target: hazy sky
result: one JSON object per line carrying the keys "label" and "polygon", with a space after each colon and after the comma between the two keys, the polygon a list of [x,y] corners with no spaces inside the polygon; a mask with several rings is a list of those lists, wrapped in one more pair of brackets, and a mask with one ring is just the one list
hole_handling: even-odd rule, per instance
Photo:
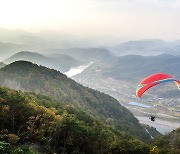
{"label": "hazy sky", "polygon": [[29,31],[34,32],[45,29],[49,29],[57,31],[64,31],[75,34],[86,35],[111,35],[119,37],[126,37],[149,38],[160,38],[170,40],[180,39],[180,0],[0,0],[0,27],[8,28],[13,29],[23,29]]}

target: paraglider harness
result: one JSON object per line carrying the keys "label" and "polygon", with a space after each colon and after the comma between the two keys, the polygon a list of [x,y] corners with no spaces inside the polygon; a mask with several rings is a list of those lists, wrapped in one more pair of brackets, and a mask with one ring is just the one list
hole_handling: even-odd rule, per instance
{"label": "paraglider harness", "polygon": [[155,116],[151,116],[149,119],[154,122],[155,120]]}

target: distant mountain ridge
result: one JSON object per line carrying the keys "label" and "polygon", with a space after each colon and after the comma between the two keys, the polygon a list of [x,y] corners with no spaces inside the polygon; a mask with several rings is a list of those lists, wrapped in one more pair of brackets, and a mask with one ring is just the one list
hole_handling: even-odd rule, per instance
{"label": "distant mountain ridge", "polygon": [[1,53],[0,61],[3,60],[9,56],[10,56],[15,53],[22,50],[22,46],[18,44],[8,43],[6,43],[0,42],[0,55]]}
{"label": "distant mountain ridge", "polygon": [[180,48],[177,46],[180,45],[179,41],[171,42],[166,42],[162,40],[158,39],[145,39],[143,40],[131,41],[125,42],[111,48],[109,48],[110,51],[117,56],[130,55],[130,54],[139,55],[147,56],[163,54],[180,55]]}
{"label": "distant mountain ridge", "polygon": [[89,62],[94,61],[92,62],[105,60],[110,57],[111,57],[111,56],[110,52],[106,49],[100,48],[70,48],[68,49],[51,49],[45,50],[45,52],[49,52],[54,53],[54,55],[58,53],[61,54],[63,54],[71,56],[77,59],[82,60],[86,62]]}
{"label": "distant mountain ridge", "polygon": [[[58,32],[50,30],[44,30],[34,33],[32,33],[21,30],[15,29],[17,30],[11,30],[3,28],[0,28],[0,42],[21,45],[21,49],[17,51],[18,50],[10,52],[13,54],[16,52],[24,50],[25,51],[33,50],[38,52],[51,49],[55,49],[86,48],[100,48],[104,47],[106,49],[110,50],[112,54],[117,55],[115,56],[120,56],[132,54],[142,55],[146,56],[151,55],[165,54],[180,55],[180,48],[179,50],[180,41],[178,40],[171,42],[164,41],[160,39],[147,39],[128,41],[119,44],[118,46],[117,42],[123,42],[122,41],[123,39],[120,41],[119,38],[111,38],[110,36],[90,37],[82,37],[63,32]],[[117,45],[113,46],[110,46],[110,44],[117,44]],[[0,52],[5,52],[9,50],[5,50]],[[126,39],[123,40],[127,40],[127,37]],[[8,54],[6,57],[9,56]]]}
{"label": "distant mountain ridge", "polygon": [[[17,44],[21,43],[21,45],[25,45],[27,47],[26,48],[22,50],[42,50],[54,48],[64,49],[65,48],[85,48],[94,47],[98,46],[98,45],[97,41],[101,42],[100,44],[102,44],[102,40],[103,37],[98,39],[99,38],[93,37],[95,38],[87,37],[82,37],[65,32],[62,32],[50,30],[44,30],[33,33],[27,32],[23,30],[13,30],[2,28],[0,28],[0,42],[13,43]],[[108,37],[104,37],[106,38],[108,39]],[[103,42],[107,42],[105,41],[103,41]],[[98,40],[101,39],[100,41]]]}
{"label": "distant mountain ridge", "polygon": [[153,74],[159,72],[165,72],[173,75],[178,78],[180,77],[180,73],[176,70],[179,70],[180,66],[180,58],[175,56],[164,54],[156,56],[147,56],[147,57],[132,55],[121,57],[115,61],[113,63],[112,67],[110,68],[106,71],[104,71],[104,75],[109,75],[112,77],[120,79],[124,78],[129,77],[129,79],[134,80],[132,79],[138,80],[151,74]]}
{"label": "distant mountain ridge", "polygon": [[51,68],[58,70],[62,71],[60,72],[65,72],[69,70],[71,67],[75,67],[83,64],[84,63],[79,60],[75,59],[67,55],[60,54],[56,55],[49,56],[47,55],[43,55],[35,52],[24,51],[20,52],[19,52],[5,60],[3,62],[7,64],[17,61],[21,60],[30,61],[37,64]]}
{"label": "distant mountain ridge", "polygon": [[[77,79],[79,75],[79,77],[95,75],[98,77],[102,76],[107,77],[109,77],[122,80],[133,80],[138,81],[144,77],[149,76],[147,75],[153,74],[159,72],[165,72],[173,75],[178,78],[180,78],[180,74],[178,70],[179,70],[180,66],[180,57],[164,54],[156,56],[148,56],[130,55],[118,57],[109,60],[105,62],[102,62],[96,63],[92,65],[83,72],[81,74],[77,75]],[[95,70],[99,70],[95,73],[94,72]],[[90,71],[92,70],[93,72]]]}

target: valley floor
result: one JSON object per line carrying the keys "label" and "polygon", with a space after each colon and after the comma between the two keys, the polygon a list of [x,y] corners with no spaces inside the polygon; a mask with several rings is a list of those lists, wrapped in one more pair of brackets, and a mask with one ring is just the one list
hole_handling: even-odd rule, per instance
{"label": "valley floor", "polygon": [[157,130],[158,131],[163,134],[166,134],[174,130],[175,130],[175,129],[180,127],[180,122],[176,122],[167,120],[159,119],[161,118],[156,118],[155,122],[153,122],[148,118],[150,117],[142,116],[136,116],[136,117],[140,122],[141,123],[146,124],[150,126],[155,127]]}

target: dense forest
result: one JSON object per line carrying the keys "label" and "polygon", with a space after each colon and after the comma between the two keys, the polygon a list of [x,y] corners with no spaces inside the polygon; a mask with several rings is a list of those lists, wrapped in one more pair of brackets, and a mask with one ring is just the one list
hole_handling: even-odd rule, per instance
{"label": "dense forest", "polygon": [[42,94],[50,97],[58,101],[67,103],[69,105],[73,106],[77,108],[83,109],[91,113],[91,115],[112,126],[120,130],[125,131],[131,135],[135,136],[140,139],[144,141],[150,139],[149,135],[145,129],[133,115],[130,111],[125,108],[126,107],[121,106],[119,102],[110,96],[95,90],[85,87],[70,79],[66,76],[58,71],[34,64],[30,62],[22,61],[17,61],[6,66],[0,69],[0,85],[3,86],[18,90],[29,91],[34,92],[37,94]]}
{"label": "dense forest", "polygon": [[169,153],[171,154],[180,152],[179,128],[168,135],[164,136],[161,135],[147,144],[127,134],[101,122],[86,111],[84,110],[77,109],[65,103],[54,100],[46,96],[35,94],[31,92],[25,92],[17,91],[5,88],[0,88],[0,153],[7,153],[22,154],[26,153],[30,154],[39,153],[89,153],[117,153],[128,154],[132,153],[137,154],[146,154],[151,153],[153,154],[159,152],[160,154]]}
{"label": "dense forest", "polygon": [[46,96],[38,95],[31,93],[24,93],[20,91],[11,90],[6,88],[0,88],[0,153],[11,153],[9,152],[18,153],[34,153],[35,151],[41,153],[52,153],[56,152],[73,153],[124,153],[148,153],[151,146],[145,145],[142,141],[135,139],[123,132],[118,131],[111,127],[102,123],[95,118],[91,116],[91,114],[82,110],[77,109],[64,103],[58,102],[53,100]]}
{"label": "dense forest", "polygon": [[160,136],[151,141],[152,143],[150,144],[153,144],[157,146],[158,148],[159,146],[159,152],[164,153],[170,153],[179,154],[180,152],[180,128],[176,128],[178,129],[172,131],[172,132],[168,134],[163,136],[163,135]]}

